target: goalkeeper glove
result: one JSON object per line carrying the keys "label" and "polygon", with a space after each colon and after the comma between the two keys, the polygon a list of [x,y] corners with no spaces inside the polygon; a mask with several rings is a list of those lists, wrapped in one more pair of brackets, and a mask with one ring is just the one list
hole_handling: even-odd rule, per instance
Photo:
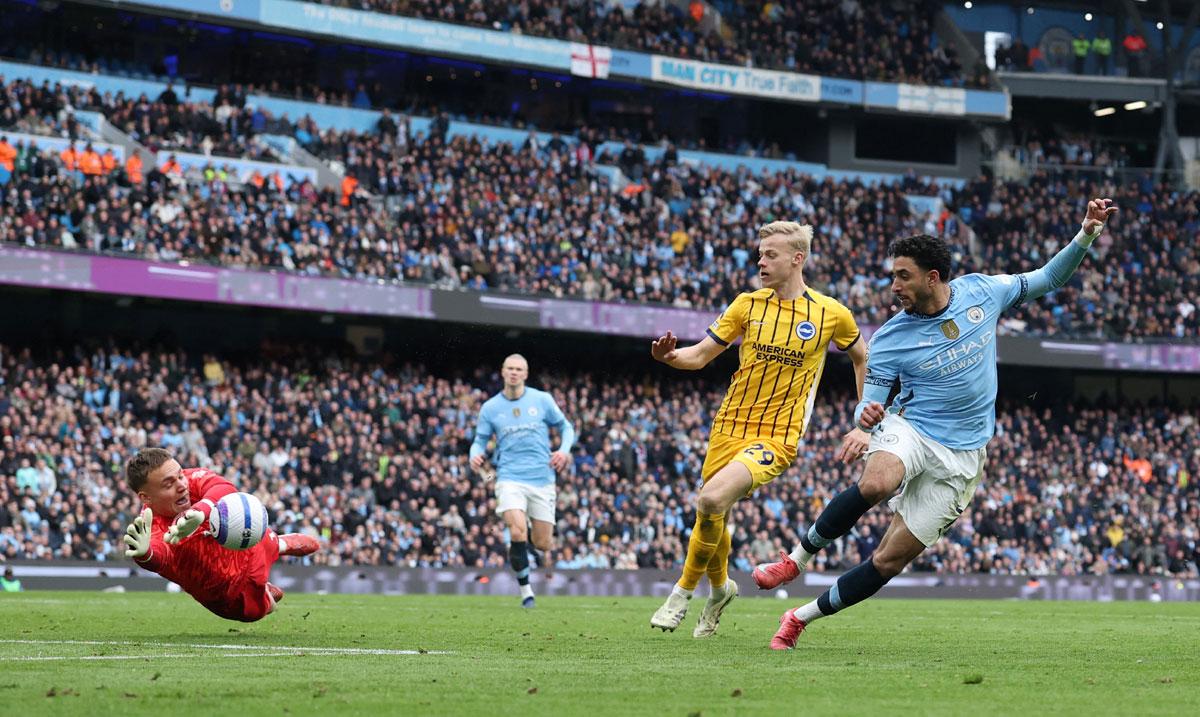
{"label": "goalkeeper glove", "polygon": [[209,515],[214,504],[206,499],[196,504],[177,519],[175,523],[169,527],[164,537],[164,541],[168,544],[173,545],[192,535],[203,525],[208,522]]}
{"label": "goalkeeper glove", "polygon": [[151,508],[145,508],[133,521],[127,528],[126,534],[123,539],[127,546],[125,555],[136,560],[142,559],[149,553],[151,544],[151,527],[153,516]]}

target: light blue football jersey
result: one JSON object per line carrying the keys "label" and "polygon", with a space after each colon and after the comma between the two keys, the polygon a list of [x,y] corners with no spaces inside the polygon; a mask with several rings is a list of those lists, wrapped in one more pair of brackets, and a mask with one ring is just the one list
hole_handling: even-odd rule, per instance
{"label": "light blue football jersey", "polygon": [[864,394],[865,400],[884,401],[894,381],[899,379],[902,388],[887,410],[901,413],[922,434],[954,449],[974,449],[985,445],[994,434],[997,385],[996,326],[1001,313],[1024,300],[1029,286],[1025,276],[970,274],[950,281],[950,303],[935,316],[902,311],[890,319],[872,336]]}
{"label": "light blue football jersey", "polygon": [[995,275],[971,274],[949,281],[950,295],[948,305],[934,316],[904,311],[890,318],[871,338],[863,396],[855,410],[856,424],[866,403],[885,401],[894,382],[899,379],[901,388],[888,410],[902,413],[918,432],[948,447],[964,451],[984,446],[994,434],[997,387],[996,326],[1003,311],[1063,286],[1084,259],[1093,238],[1080,232],[1040,269],[1016,275]]}
{"label": "light blue football jersey", "polygon": [[554,484],[555,473],[549,463],[551,452],[549,430],[551,426],[559,428],[561,435],[560,451],[569,452],[575,439],[574,430],[549,393],[526,386],[522,395],[517,400],[509,400],[502,391],[484,403],[479,413],[474,440],[470,450],[472,457],[486,452],[488,442],[494,435],[498,444],[491,460],[496,469],[497,481],[514,481],[535,485]]}

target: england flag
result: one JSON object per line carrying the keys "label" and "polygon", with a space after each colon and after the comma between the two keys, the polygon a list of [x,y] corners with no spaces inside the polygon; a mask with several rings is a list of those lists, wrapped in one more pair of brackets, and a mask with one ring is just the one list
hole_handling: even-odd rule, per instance
{"label": "england flag", "polygon": [[577,76],[597,78],[608,78],[612,54],[611,48],[578,43],[571,43],[571,73]]}

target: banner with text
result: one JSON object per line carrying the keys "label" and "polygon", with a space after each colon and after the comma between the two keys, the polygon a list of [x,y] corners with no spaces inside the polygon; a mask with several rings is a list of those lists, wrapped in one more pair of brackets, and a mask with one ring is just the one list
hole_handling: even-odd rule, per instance
{"label": "banner with text", "polygon": [[717,93],[757,97],[781,101],[811,103],[822,102],[951,116],[966,115],[1007,119],[1011,113],[1007,92],[861,81],[688,60],[467,26],[293,0],[135,0],[123,3],[215,18],[256,21],[261,26],[409,50],[443,53],[480,60],[543,68],[590,78],[616,78],[649,81]]}
{"label": "banner with text", "polygon": [[447,52],[456,55],[524,64],[569,72],[572,65],[572,48],[570,42],[452,24],[429,21],[400,16],[286,0],[261,0],[261,21],[267,25],[412,49]]}
{"label": "banner with text", "polygon": [[701,62],[655,55],[651,59],[651,80],[668,84],[721,93],[756,96],[771,99],[798,102],[819,102],[821,98],[821,78],[817,76]]}

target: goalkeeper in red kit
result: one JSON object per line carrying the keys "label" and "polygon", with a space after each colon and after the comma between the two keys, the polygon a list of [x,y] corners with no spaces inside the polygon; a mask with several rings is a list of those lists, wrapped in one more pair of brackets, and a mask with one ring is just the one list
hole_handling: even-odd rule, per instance
{"label": "goalkeeper in red kit", "polygon": [[228,550],[200,528],[208,523],[209,514],[220,497],[237,492],[236,487],[220,475],[202,468],[183,469],[167,450],[155,447],[142,449],[126,463],[126,478],[129,486],[143,502],[144,509],[128,528],[124,540],[127,546],[126,556],[133,558],[138,565],[176,583],[211,612],[223,618],[248,622],[257,621],[273,611],[276,603],[283,597],[283,591],[268,581],[271,567],[280,555],[305,556],[319,549],[318,540],[300,533],[277,536],[269,527],[259,544],[247,550]]}

